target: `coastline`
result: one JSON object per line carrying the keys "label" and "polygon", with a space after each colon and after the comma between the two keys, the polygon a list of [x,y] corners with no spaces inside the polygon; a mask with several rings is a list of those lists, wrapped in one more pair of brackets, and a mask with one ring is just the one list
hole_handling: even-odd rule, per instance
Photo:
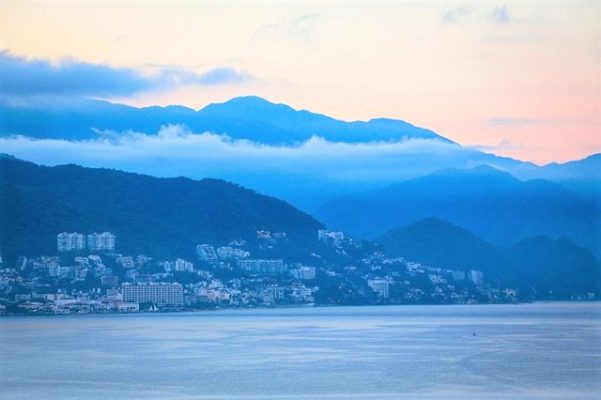
{"label": "coastline", "polygon": [[65,317],[108,316],[125,316],[172,315],[210,314],[214,313],[233,312],[270,311],[314,309],[342,309],[359,308],[364,309],[375,308],[402,307],[400,308],[423,307],[457,307],[468,306],[472,307],[485,306],[517,306],[543,304],[586,304],[597,303],[601,306],[601,300],[534,300],[532,301],[497,303],[459,303],[433,304],[429,303],[419,304],[360,304],[344,305],[330,304],[308,305],[283,305],[248,307],[231,307],[199,309],[165,310],[151,311],[147,310],[136,312],[120,312],[116,311],[100,312],[76,313],[26,313],[0,314],[0,320],[7,318],[38,317],[54,317],[58,318]]}

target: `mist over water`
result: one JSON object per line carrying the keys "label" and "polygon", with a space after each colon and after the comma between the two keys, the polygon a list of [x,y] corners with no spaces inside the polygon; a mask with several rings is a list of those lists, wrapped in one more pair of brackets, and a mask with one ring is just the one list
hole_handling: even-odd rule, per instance
{"label": "mist over water", "polygon": [[601,391],[601,303],[548,303],[543,304],[463,306],[410,306],[235,310],[196,313],[50,317],[12,317],[0,319],[0,398],[13,399],[388,399],[409,398],[444,399],[452,398],[471,399],[511,398],[516,399],[594,399]]}

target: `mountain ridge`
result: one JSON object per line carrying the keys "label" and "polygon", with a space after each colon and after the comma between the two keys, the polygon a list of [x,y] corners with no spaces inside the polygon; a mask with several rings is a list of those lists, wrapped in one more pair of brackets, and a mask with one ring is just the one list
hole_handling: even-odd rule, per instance
{"label": "mountain ridge", "polygon": [[[343,121],[305,110],[297,110],[285,104],[276,104],[256,96],[246,96],[208,105],[199,110],[177,105],[163,107],[153,106],[138,108],[96,100],[75,101],[67,99],[48,99],[16,104],[0,97],[0,139],[11,145],[16,156],[40,163],[51,165],[75,161],[84,166],[111,166],[124,170],[158,176],[171,176],[175,173],[198,179],[209,176],[240,183],[247,187],[284,199],[309,212],[316,213],[317,205],[343,194],[364,192],[425,175],[444,168],[467,168],[484,163],[510,173],[520,179],[544,179],[556,182],[590,200],[601,204],[601,157],[597,155],[567,163],[542,166],[465,147],[428,129],[417,127],[405,121],[387,118],[373,118],[367,121]],[[59,141],[58,147],[64,148],[66,143],[86,147],[93,141],[104,141],[108,136],[116,149],[123,145],[118,141],[122,137],[128,139],[134,131],[136,139],[156,137],[163,127],[170,124],[180,124],[186,127],[182,132],[202,133],[209,132],[222,137],[225,156],[235,150],[233,141],[242,140],[250,147],[263,145],[286,148],[301,155],[300,162],[288,165],[286,157],[273,160],[275,168],[258,171],[256,164],[239,166],[217,158],[223,165],[200,163],[192,157],[174,159],[170,165],[156,161],[152,154],[142,155],[140,162],[132,163],[125,158],[95,158],[61,152],[51,158],[43,148],[46,144],[30,139],[43,138]],[[312,141],[306,150],[301,144],[315,137],[323,138],[317,143],[326,150],[318,157],[311,157],[317,145]],[[366,148],[346,146],[344,154],[339,155],[332,143],[361,144]],[[23,138],[6,138],[10,135],[23,135]],[[315,168],[314,172],[307,174],[307,168]],[[387,144],[393,144],[389,154]],[[200,153],[204,145],[198,144]]]}
{"label": "mountain ridge", "polygon": [[[267,144],[288,144],[307,140],[312,136],[319,136],[331,141],[354,142],[400,140],[406,138],[436,139],[449,143],[453,142],[427,129],[418,127],[401,120],[382,118],[375,118],[368,121],[344,121],[306,110],[297,110],[286,104],[272,102],[257,96],[242,96],[220,103],[212,103],[198,110],[179,105],[138,107],[98,100],[87,100],[80,103],[59,102],[59,104],[33,103],[23,107],[0,102],[0,136],[19,134],[37,138],[74,139],[88,139],[96,137],[91,129],[117,131],[133,131],[156,134],[162,125],[182,124],[197,132],[210,132],[225,134],[234,139],[245,139]],[[382,124],[387,124],[387,132],[381,132]],[[112,118],[105,118],[108,113]]]}
{"label": "mountain ridge", "polygon": [[225,242],[236,239],[255,240],[257,230],[286,231],[288,238],[303,245],[289,248],[290,254],[301,259],[320,246],[317,240],[317,232],[323,225],[312,217],[278,199],[260,194],[230,182],[209,178],[199,181],[183,177],[175,178],[159,178],[104,168],[85,168],[73,164],[47,167],[15,159],[0,158],[0,202],[3,206],[0,212],[0,244],[3,255],[52,254],[56,247],[56,234],[65,231],[112,231],[118,235],[121,250],[144,253],[153,250],[160,254],[192,257],[197,243]]}
{"label": "mountain ridge", "polygon": [[589,251],[577,245],[567,238],[552,239],[543,235],[526,238],[508,247],[496,246],[483,240],[469,230],[437,218],[426,218],[411,224],[395,228],[381,235],[376,241],[385,247],[388,253],[394,256],[400,256],[429,265],[461,271],[480,270],[489,282],[495,282],[517,288],[522,293],[538,294],[542,299],[566,298],[568,293],[576,288],[582,291],[601,292],[601,262]]}
{"label": "mountain ridge", "polygon": [[[111,231],[117,235],[117,253],[144,254],[157,257],[195,259],[194,249],[197,244],[206,243],[218,246],[237,239],[245,240],[254,257],[281,258],[288,262],[329,263],[345,266],[352,258],[317,240],[317,230],[325,227],[320,221],[275,198],[262,195],[233,183],[210,177],[199,181],[184,177],[158,178],[106,168],[85,168],[72,164],[47,167],[0,155],[0,253],[6,260],[20,256],[36,256],[56,253],[56,234],[64,231],[85,233]],[[599,282],[594,279],[599,268],[598,260],[586,250],[563,238],[552,239],[545,236],[527,237],[510,246],[501,247],[487,242],[469,230],[438,218],[427,218],[409,226],[392,230],[378,238],[380,245],[368,242],[350,241],[358,246],[349,252],[361,256],[361,249],[383,249],[393,256],[426,263],[435,267],[459,270],[482,270],[488,283],[518,288],[523,294],[542,293],[533,297],[539,299],[569,298],[573,293],[599,292]],[[275,252],[262,250],[257,235],[258,230],[287,233]],[[500,173],[485,167],[484,173]]]}
{"label": "mountain ridge", "polygon": [[427,217],[436,217],[466,228],[485,240],[497,245],[506,245],[541,233],[553,237],[568,236],[577,243],[593,250],[598,249],[601,215],[599,205],[566,189],[558,183],[539,179],[522,181],[507,173],[487,167],[483,175],[480,169],[450,169],[397,183],[382,189],[334,198],[323,204],[316,214],[320,220],[332,227],[345,230],[360,237],[372,238],[397,226],[403,226]]}

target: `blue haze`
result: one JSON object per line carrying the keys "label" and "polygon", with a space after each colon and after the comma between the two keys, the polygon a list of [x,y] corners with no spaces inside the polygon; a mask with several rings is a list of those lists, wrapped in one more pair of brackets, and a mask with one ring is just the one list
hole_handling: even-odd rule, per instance
{"label": "blue haze", "polygon": [[25,98],[20,102],[0,98],[0,149],[22,159],[46,165],[74,163],[90,167],[104,167],[165,177],[181,175],[197,179],[208,177],[225,179],[286,200],[309,212],[315,212],[324,201],[333,196],[376,189],[446,168],[472,168],[483,163],[508,172],[521,179],[543,178],[559,182],[585,197],[599,201],[600,193],[601,160],[599,154],[577,162],[539,167],[532,164],[490,154],[455,143],[427,129],[420,128],[400,120],[382,119],[348,122],[270,102],[257,97],[250,96],[233,99],[221,104],[212,104],[199,111],[179,106],[137,108],[98,101],[69,98]]}

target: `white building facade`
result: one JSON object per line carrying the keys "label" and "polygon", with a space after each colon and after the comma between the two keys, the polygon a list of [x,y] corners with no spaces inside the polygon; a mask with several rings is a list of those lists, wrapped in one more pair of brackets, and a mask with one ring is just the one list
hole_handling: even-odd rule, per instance
{"label": "white building facade", "polygon": [[389,291],[390,283],[388,280],[384,279],[372,279],[368,280],[368,286],[381,297],[386,298],[390,297],[389,296]]}
{"label": "white building facade", "polygon": [[183,286],[178,283],[150,283],[140,284],[124,283],[122,286],[123,301],[127,302],[146,303],[152,303],[161,306],[182,306],[184,301],[183,294]]}
{"label": "white building facade", "polygon": [[87,236],[87,244],[88,250],[93,251],[114,251],[116,238],[114,234],[109,232],[105,232],[101,233],[92,233]]}
{"label": "white building facade", "polygon": [[64,252],[77,251],[85,249],[85,238],[83,234],[75,232],[71,233],[64,232],[57,235],[57,252]]}

